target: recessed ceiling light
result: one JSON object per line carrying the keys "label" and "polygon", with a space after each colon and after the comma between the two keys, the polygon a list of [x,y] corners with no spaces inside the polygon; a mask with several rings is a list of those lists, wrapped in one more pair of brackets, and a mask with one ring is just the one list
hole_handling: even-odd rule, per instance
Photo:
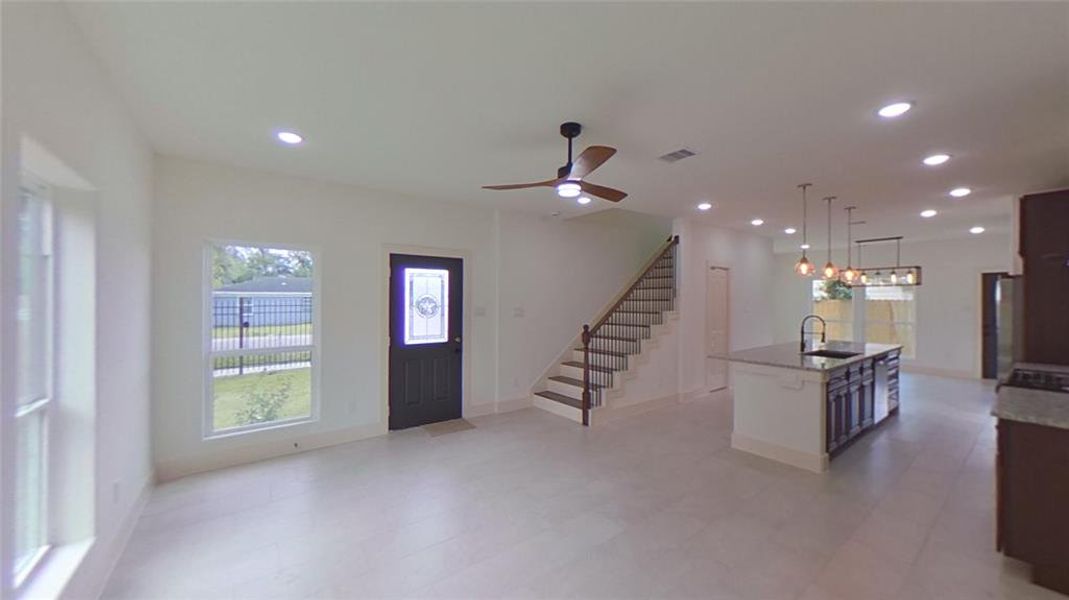
{"label": "recessed ceiling light", "polygon": [[936,210],[930,209],[928,209],[921,212],[920,216],[924,218],[930,218],[935,216],[938,214]]}
{"label": "recessed ceiling light", "polygon": [[970,227],[969,232],[972,234],[980,234],[984,232],[985,228],[981,226],[975,226],[971,228]]}
{"label": "recessed ceiling light", "polygon": [[894,118],[900,116],[910,110],[913,105],[911,102],[897,102],[884,106],[878,110],[878,115],[885,118]]}
{"label": "recessed ceiling light", "polygon": [[279,140],[287,144],[296,145],[303,142],[303,137],[295,132],[289,131],[281,131],[276,134],[276,136]]}
{"label": "recessed ceiling light", "polygon": [[804,244],[800,245],[800,249],[806,250],[810,249],[810,245],[806,243],[807,244]]}
{"label": "recessed ceiling light", "polygon": [[580,196],[577,200],[577,202],[581,205],[585,205],[590,203],[592,199],[586,196]]}
{"label": "recessed ceiling light", "polygon": [[950,155],[946,154],[933,154],[923,159],[923,163],[928,166],[936,166],[941,165],[945,163],[950,159]]}
{"label": "recessed ceiling light", "polygon": [[796,233],[797,230],[793,227],[789,227],[784,229],[784,233],[788,235],[792,235]]}
{"label": "recessed ceiling light", "polygon": [[760,218],[756,218],[751,221],[751,225],[756,226],[760,226],[764,224],[764,220]]}
{"label": "recessed ceiling light", "polygon": [[699,204],[698,203],[697,207],[699,210],[706,211],[711,209],[712,208],[712,204],[708,202],[703,202]]}
{"label": "recessed ceiling light", "polygon": [[965,197],[971,194],[971,189],[966,187],[960,187],[958,188],[952,189],[949,193],[950,196],[957,198]]}

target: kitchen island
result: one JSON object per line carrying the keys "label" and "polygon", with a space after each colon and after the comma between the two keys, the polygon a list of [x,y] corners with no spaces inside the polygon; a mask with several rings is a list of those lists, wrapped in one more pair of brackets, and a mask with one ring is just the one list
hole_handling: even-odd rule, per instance
{"label": "kitchen island", "polygon": [[900,345],[870,344],[830,340],[826,343],[806,344],[804,350],[797,342],[747,349],[716,357],[729,361],[734,401],[732,447],[814,472],[826,472],[831,458],[860,436],[897,411],[899,403],[898,377]]}

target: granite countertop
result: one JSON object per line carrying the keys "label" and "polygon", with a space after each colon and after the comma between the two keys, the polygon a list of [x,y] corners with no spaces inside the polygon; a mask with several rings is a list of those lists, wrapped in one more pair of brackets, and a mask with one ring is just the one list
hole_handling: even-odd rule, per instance
{"label": "granite countertop", "polygon": [[723,355],[714,355],[710,358],[718,358],[730,361],[776,367],[824,372],[900,349],[901,345],[850,342],[846,341],[830,341],[826,343],[807,343],[807,351],[823,349],[859,353],[855,356],[841,359],[806,355],[801,353],[797,342],[772,345],[742,350]]}
{"label": "granite countertop", "polygon": [[996,404],[991,414],[998,418],[1065,429],[1069,429],[1069,394],[1057,392],[1007,386],[1003,385],[999,389]]}

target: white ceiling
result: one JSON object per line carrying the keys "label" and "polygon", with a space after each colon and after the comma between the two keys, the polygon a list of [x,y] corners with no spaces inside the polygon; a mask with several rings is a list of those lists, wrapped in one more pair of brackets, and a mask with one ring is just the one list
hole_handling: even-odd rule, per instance
{"label": "white ceiling", "polygon": [[[865,221],[854,237],[898,234],[920,239],[963,235],[971,224],[1007,229],[1010,196],[1069,185],[1069,3],[937,4],[580,4],[150,3],[73,3],[73,12],[158,151],[437,199],[569,215],[607,208],[600,199],[582,209],[546,188],[511,192],[481,191],[480,185],[549,179],[566,157],[558,123],[576,119],[586,128],[577,145],[607,144],[620,151],[589,180],[628,191],[621,208],[670,216],[694,216],[696,203],[710,199],[716,206],[699,218],[714,224],[752,231],[749,220],[760,215],[782,251],[800,242],[781,233],[785,225],[801,226],[797,182],[812,181],[810,239],[816,249],[825,235],[822,196],[836,195]],[[892,122],[875,117],[877,107],[900,98],[917,102],[914,110]],[[294,128],[308,141],[300,148],[281,147],[271,136],[278,128]],[[684,147],[701,152],[675,165],[659,162],[657,156]],[[955,155],[940,168],[923,167],[919,160],[935,150]],[[954,201],[945,192],[958,184],[974,188],[970,197]],[[916,214],[927,207],[942,212],[936,219],[922,220]],[[839,239],[846,217],[837,209],[833,228]]]}

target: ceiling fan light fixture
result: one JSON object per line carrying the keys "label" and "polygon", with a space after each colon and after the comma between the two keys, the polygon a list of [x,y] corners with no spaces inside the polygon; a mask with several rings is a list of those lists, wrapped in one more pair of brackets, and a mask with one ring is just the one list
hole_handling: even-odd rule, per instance
{"label": "ceiling fan light fixture", "polygon": [[579,196],[582,190],[579,184],[574,182],[567,181],[559,184],[556,188],[559,196],[565,198],[573,198]]}

